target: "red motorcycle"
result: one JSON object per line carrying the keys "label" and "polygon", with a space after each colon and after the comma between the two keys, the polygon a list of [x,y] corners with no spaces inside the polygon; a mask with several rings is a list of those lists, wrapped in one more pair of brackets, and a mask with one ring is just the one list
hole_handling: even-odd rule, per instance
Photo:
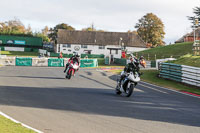
{"label": "red motorcycle", "polygon": [[75,63],[71,62],[66,71],[66,76],[64,77],[70,79],[72,75],[73,77],[75,75],[75,71],[78,71],[79,67],[79,65],[76,61]]}

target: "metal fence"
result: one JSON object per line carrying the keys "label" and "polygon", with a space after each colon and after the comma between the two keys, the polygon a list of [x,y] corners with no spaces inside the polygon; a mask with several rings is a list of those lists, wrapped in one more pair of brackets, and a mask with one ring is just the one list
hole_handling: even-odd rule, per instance
{"label": "metal fence", "polygon": [[181,65],[169,63],[160,63],[159,66],[159,71],[160,77],[176,81],[191,85],[195,86],[200,87],[200,68],[196,67],[187,66],[185,65]]}

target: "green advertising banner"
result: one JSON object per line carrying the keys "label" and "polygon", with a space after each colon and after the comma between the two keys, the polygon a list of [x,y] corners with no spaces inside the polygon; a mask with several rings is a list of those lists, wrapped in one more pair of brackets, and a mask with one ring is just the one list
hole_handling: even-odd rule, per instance
{"label": "green advertising banner", "polygon": [[57,59],[52,58],[48,59],[48,66],[51,67],[63,67],[64,65],[64,59]]}
{"label": "green advertising banner", "polygon": [[106,57],[105,60],[105,64],[107,65],[111,64],[109,62],[109,57]]}
{"label": "green advertising banner", "polygon": [[81,66],[79,67],[97,67],[98,66],[98,62],[97,59],[83,59],[79,62],[81,62]]}
{"label": "green advertising banner", "polygon": [[32,58],[23,58],[25,57],[18,58],[17,56],[16,61],[16,66],[32,66]]}

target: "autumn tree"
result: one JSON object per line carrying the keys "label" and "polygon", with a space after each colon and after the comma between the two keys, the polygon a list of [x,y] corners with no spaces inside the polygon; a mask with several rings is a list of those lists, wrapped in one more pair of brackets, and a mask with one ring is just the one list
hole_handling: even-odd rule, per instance
{"label": "autumn tree", "polygon": [[25,27],[22,22],[18,19],[15,18],[14,20],[4,21],[6,22],[0,22],[0,34],[13,35],[28,35],[32,36],[32,31],[30,25],[29,25],[27,29]]}
{"label": "autumn tree", "polygon": [[49,30],[48,26],[45,26],[43,30],[42,28],[42,34],[46,35],[47,36],[49,32]]}
{"label": "autumn tree", "polygon": [[148,13],[140,19],[139,18],[139,22],[138,22],[135,27],[137,30],[138,35],[148,44],[150,43],[154,47],[161,46],[159,45],[164,45],[164,41],[163,41],[165,33],[164,30],[164,25],[160,18],[159,18],[155,15],[152,13]]}
{"label": "autumn tree", "polygon": [[29,35],[33,35],[32,29],[30,25],[31,24],[29,24],[26,30],[26,34]]}
{"label": "autumn tree", "polygon": [[1,27],[1,33],[6,34],[25,34],[26,30],[26,28],[25,27],[19,19],[13,19],[15,20],[11,20],[0,23]]}

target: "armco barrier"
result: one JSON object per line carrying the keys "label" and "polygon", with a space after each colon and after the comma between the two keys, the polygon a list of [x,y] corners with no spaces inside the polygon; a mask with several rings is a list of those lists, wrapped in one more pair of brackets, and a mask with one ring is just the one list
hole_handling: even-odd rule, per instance
{"label": "armco barrier", "polygon": [[16,66],[32,66],[32,58],[23,58],[17,57],[16,60]]}
{"label": "armco barrier", "polygon": [[4,66],[15,66],[15,57],[1,57],[0,60],[0,64]]}
{"label": "armco barrier", "polygon": [[188,66],[183,65],[179,65],[170,63],[161,63],[159,69],[160,67],[159,74],[160,72],[160,77],[173,80],[176,81],[188,84],[200,87],[200,68]]}
{"label": "armco barrier", "polygon": [[97,67],[98,66],[98,62],[97,59],[83,59],[79,62],[81,62],[81,66],[79,67]]}
{"label": "armco barrier", "polygon": [[63,58],[61,59],[49,58],[48,61],[48,66],[51,67],[63,67],[64,65],[64,59]]}
{"label": "armco barrier", "polygon": [[32,58],[32,66],[43,66],[47,67],[48,65],[48,58]]}

